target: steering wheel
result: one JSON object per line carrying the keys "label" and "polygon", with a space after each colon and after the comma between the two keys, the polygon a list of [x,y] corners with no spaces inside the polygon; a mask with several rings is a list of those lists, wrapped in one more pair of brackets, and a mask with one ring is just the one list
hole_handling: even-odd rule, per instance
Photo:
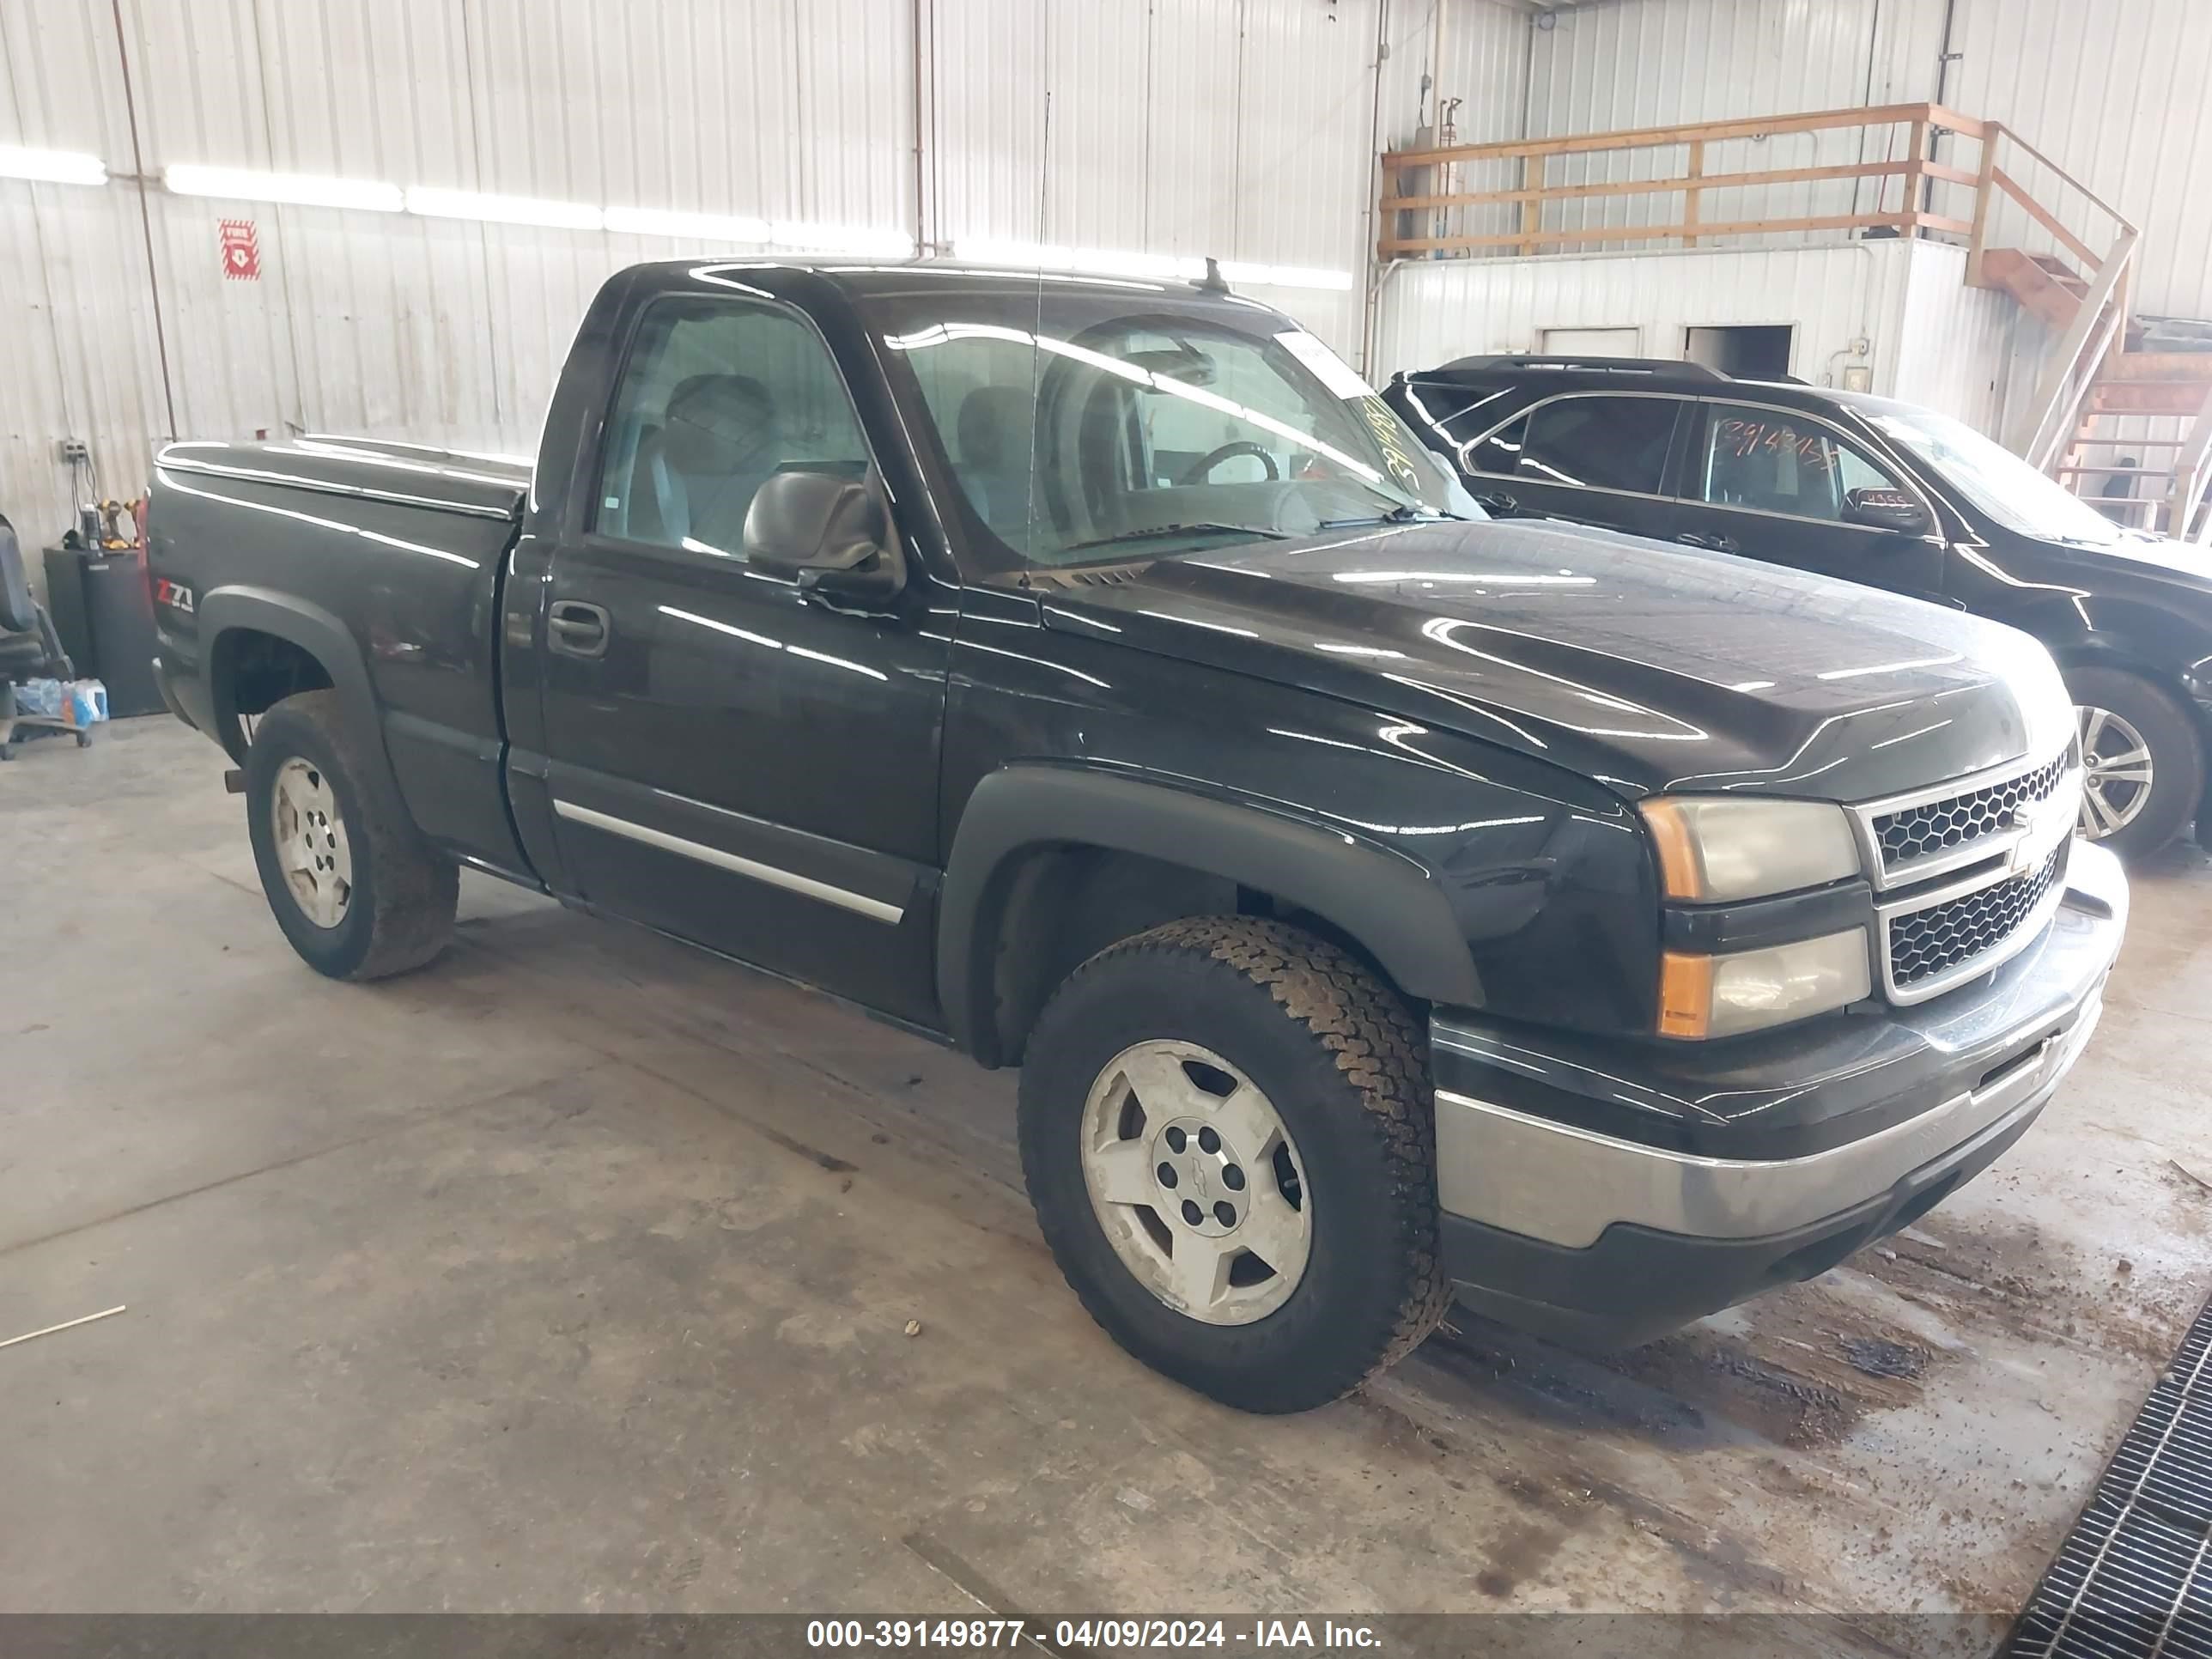
{"label": "steering wheel", "polygon": [[1233,441],[1221,445],[1208,453],[1176,479],[1178,486],[1189,486],[1203,483],[1217,465],[1228,459],[1248,454],[1262,461],[1267,482],[1279,481],[1280,475],[1275,458],[1265,447],[1250,441]]}

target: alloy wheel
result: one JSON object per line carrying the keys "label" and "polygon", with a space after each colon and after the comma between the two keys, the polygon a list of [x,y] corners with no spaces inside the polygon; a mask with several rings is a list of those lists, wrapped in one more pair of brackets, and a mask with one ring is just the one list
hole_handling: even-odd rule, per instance
{"label": "alloy wheel", "polygon": [[2121,715],[2106,709],[2086,706],[2076,708],[2084,769],[2079,830],[2092,841],[2106,838],[2125,828],[2142,813],[2153,794],[2154,764],[2149,748],[2137,728]]}
{"label": "alloy wheel", "polygon": [[353,896],[353,869],[345,828],[327,776],[311,763],[295,757],[283,762],[272,787],[270,823],[272,839],[287,887],[302,915],[319,927],[335,928],[344,921]]}
{"label": "alloy wheel", "polygon": [[1123,1264],[1162,1304],[1208,1324],[1240,1325],[1263,1319],[1286,1302],[1304,1276],[1311,1248],[1310,1200],[1301,1161],[1283,1119],[1262,1090],[1226,1060],[1195,1043],[1164,1039],[1143,1041],[1122,1051],[1098,1073],[1085,1105],[1080,1152],[1087,1190],[1105,1236]]}

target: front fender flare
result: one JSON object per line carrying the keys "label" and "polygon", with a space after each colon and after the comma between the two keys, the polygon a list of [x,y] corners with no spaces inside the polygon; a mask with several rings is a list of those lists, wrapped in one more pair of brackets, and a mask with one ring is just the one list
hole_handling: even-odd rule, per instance
{"label": "front fender flare", "polygon": [[1431,1001],[1478,1007],[1484,1000],[1474,963],[1449,902],[1430,872],[1407,857],[1368,841],[1249,802],[1220,799],[1161,782],[1077,767],[1039,763],[1011,766],[986,776],[973,790],[959,822],[941,889],[936,966],[940,1006],[954,1040],[988,1065],[1000,1063],[988,1017],[993,955],[1018,854],[1043,846],[1085,846],[1150,857],[1273,894],[1329,921],[1362,945],[1406,994]]}

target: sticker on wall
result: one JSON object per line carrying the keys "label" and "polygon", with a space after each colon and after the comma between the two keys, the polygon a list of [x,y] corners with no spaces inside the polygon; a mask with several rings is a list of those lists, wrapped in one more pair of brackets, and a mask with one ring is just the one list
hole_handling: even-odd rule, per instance
{"label": "sticker on wall", "polygon": [[258,281],[261,276],[257,225],[252,219],[227,219],[219,220],[219,241],[222,275],[226,280]]}

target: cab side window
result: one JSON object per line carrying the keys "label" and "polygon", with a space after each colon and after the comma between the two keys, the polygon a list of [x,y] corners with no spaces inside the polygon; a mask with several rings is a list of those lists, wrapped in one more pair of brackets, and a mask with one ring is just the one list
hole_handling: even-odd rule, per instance
{"label": "cab side window", "polygon": [[1844,522],[1850,492],[1864,489],[1903,491],[1904,486],[1893,472],[1815,422],[1794,418],[1783,410],[1716,403],[1709,410],[1705,440],[1696,462],[1688,495],[1715,506],[1736,507],[1836,523]]}
{"label": "cab side window", "polygon": [[1569,396],[1540,404],[1472,447],[1467,464],[1474,471],[1547,483],[1656,495],[1660,491],[1680,402],[1664,397]]}
{"label": "cab side window", "polygon": [[593,527],[600,534],[712,556],[741,557],[744,520],[754,495],[765,480],[781,471],[826,471],[858,478],[868,471],[867,450],[837,368],[819,337],[799,318],[778,307],[746,301],[683,296],[659,301],[646,311],[623,369],[609,422]]}

